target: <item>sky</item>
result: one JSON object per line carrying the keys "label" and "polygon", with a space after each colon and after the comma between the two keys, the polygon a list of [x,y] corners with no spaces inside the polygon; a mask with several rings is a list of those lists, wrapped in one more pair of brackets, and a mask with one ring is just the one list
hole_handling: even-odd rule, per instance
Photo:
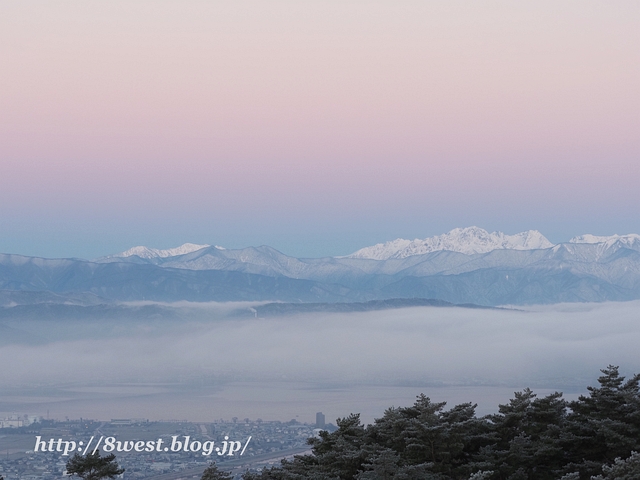
{"label": "sky", "polygon": [[554,243],[587,233],[602,235],[640,233],[640,4],[636,1],[412,1],[236,1],[232,2],[145,0],[100,2],[27,0],[0,3],[0,252],[51,257],[93,258],[140,245],[166,249],[186,242],[214,244],[232,248],[266,244],[295,256],[345,255],[367,245],[399,238],[423,238],[470,225],[511,234],[537,228]]}

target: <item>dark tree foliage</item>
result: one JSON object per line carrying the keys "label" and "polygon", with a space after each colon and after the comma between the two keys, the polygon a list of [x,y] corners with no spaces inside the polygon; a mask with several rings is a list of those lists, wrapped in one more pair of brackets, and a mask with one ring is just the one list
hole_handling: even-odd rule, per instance
{"label": "dark tree foliage", "polygon": [[612,465],[604,465],[602,468],[604,474],[592,477],[593,480],[636,480],[640,479],[640,453],[636,452],[633,452],[630,457],[624,460],[619,458],[616,459]]}
{"label": "dark tree foliage", "polygon": [[626,381],[619,375],[618,367],[608,366],[598,380],[600,387],[588,387],[589,394],[569,403],[557,392],[539,399],[529,388],[517,393],[508,404],[499,406],[499,413],[480,418],[475,417],[475,405],[467,403],[445,410],[445,403],[435,403],[421,394],[412,407],[390,408],[373,425],[363,426],[357,413],[337,420],[338,428],[334,433],[321,432],[318,438],[309,439],[313,454],[299,456],[256,474],[245,473],[244,480],[415,480],[633,480],[640,480],[640,449],[640,374]]}
{"label": "dark tree foliage", "polygon": [[96,453],[84,455],[75,454],[66,464],[66,469],[68,474],[77,476],[85,480],[99,480],[109,478],[114,478],[126,471],[122,468],[120,468],[115,460],[115,455],[111,454],[101,457],[99,451],[94,452]]}
{"label": "dark tree foliage", "polygon": [[219,469],[215,463],[211,463],[205,470],[202,475],[201,480],[232,480],[233,476],[230,474]]}
{"label": "dark tree foliage", "polygon": [[512,480],[534,478],[542,480],[551,480],[559,478],[565,461],[561,438],[567,415],[567,403],[562,398],[562,394],[557,392],[539,400],[529,388],[517,393],[508,405],[499,405],[499,413],[486,417],[491,423],[493,443],[481,451],[480,455],[476,456],[476,466],[486,470],[491,470],[495,473],[490,478]]}
{"label": "dark tree foliage", "polygon": [[484,420],[475,418],[475,405],[461,404],[448,411],[444,411],[445,403],[434,403],[426,396],[420,395],[413,407],[388,409],[382,418],[377,420],[368,432],[370,441],[391,449],[400,456],[400,466],[420,466],[424,470],[430,472],[431,478],[467,478],[469,473],[469,463],[478,450],[490,441],[488,423]]}
{"label": "dark tree foliage", "polygon": [[569,451],[570,459],[567,470],[580,472],[580,479],[588,479],[593,475],[601,474],[603,464],[612,464],[618,458],[628,458],[632,451],[640,451],[640,375],[635,375],[627,381],[619,374],[618,367],[611,365],[601,371],[603,374],[598,380],[600,387],[588,387],[589,396],[581,396],[575,401],[569,403],[570,413],[568,417],[565,440],[565,448]]}

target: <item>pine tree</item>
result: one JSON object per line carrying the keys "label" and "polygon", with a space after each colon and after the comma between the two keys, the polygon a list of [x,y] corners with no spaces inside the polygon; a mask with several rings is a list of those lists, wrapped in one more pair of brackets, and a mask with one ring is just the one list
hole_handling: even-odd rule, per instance
{"label": "pine tree", "polygon": [[589,396],[581,396],[575,401],[568,403],[572,411],[568,418],[569,422],[565,438],[566,450],[570,452],[571,459],[566,471],[579,471],[583,479],[602,473],[602,464],[613,464],[617,458],[628,458],[632,451],[640,451],[640,375],[636,375],[625,382],[625,377],[621,376],[617,366],[610,365],[601,371],[603,375],[598,378],[599,387],[588,387]]}
{"label": "pine tree", "polygon": [[[361,423],[359,414],[352,414],[344,418],[335,420],[339,429],[331,433],[324,431],[320,432],[320,439],[310,439],[309,443],[313,446],[312,451],[318,463],[313,469],[329,478],[333,477],[348,480],[352,479],[357,475],[370,452],[365,448],[365,437],[366,429]],[[308,459],[306,464],[313,465]]]}
{"label": "pine tree", "polygon": [[636,452],[632,452],[631,456],[624,460],[617,458],[613,465],[604,465],[602,469],[604,475],[599,475],[591,478],[594,480],[636,480],[640,478],[640,453]]}
{"label": "pine tree", "polygon": [[375,455],[373,455],[369,462],[363,464],[364,470],[356,476],[356,480],[391,480],[397,477],[400,459],[398,455],[391,449],[383,449]]}
{"label": "pine tree", "polygon": [[85,480],[100,480],[108,478],[114,478],[122,473],[126,470],[119,467],[115,459],[115,454],[109,454],[102,458],[97,450],[96,453],[84,455],[75,454],[66,464],[66,469],[68,474],[77,476]]}
{"label": "pine tree", "polygon": [[508,404],[499,406],[499,413],[481,418],[475,417],[475,405],[465,403],[445,411],[445,403],[432,402],[426,395],[420,395],[414,405],[406,408],[390,408],[372,425],[363,427],[357,414],[338,420],[338,430],[332,433],[320,432],[319,438],[309,439],[313,454],[297,456],[292,461],[282,461],[281,466],[262,470],[259,474],[245,474],[245,480],[484,480],[640,480],[640,445],[640,374],[626,381],[615,366],[608,366],[598,380],[600,387],[588,387],[589,395],[579,397],[576,401],[566,402],[558,392],[539,399],[529,388],[517,393]]}
{"label": "pine tree", "polygon": [[412,466],[430,472],[433,477],[438,474],[453,478],[463,476],[467,477],[471,472],[468,466],[469,461],[478,450],[490,441],[486,436],[488,426],[487,421],[475,418],[475,406],[469,403],[458,405],[449,410],[444,410],[446,403],[435,403],[424,395],[419,395],[414,405],[407,408],[392,408],[387,410],[382,418],[377,419],[373,427],[367,431],[367,441],[393,449],[402,458],[401,466]]}
{"label": "pine tree", "polygon": [[566,422],[567,412],[567,403],[558,392],[539,399],[529,388],[515,393],[515,397],[508,404],[499,406],[499,413],[489,416],[495,438],[493,444],[476,457],[476,467],[483,469],[495,470],[498,478],[534,478],[542,480],[556,480],[560,475],[565,461],[562,440],[562,432]]}
{"label": "pine tree", "polygon": [[233,477],[230,474],[219,469],[215,463],[211,463],[205,470],[202,475],[201,480],[232,480]]}

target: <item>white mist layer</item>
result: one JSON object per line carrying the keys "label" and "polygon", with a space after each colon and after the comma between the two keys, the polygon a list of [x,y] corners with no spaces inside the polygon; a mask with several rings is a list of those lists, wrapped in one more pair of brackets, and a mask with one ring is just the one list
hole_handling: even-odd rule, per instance
{"label": "white mist layer", "polygon": [[[640,341],[639,302],[595,304],[570,304],[531,308],[527,311],[509,311],[450,308],[413,308],[363,313],[303,315],[269,319],[229,319],[207,323],[185,320],[168,328],[150,323],[124,328],[120,336],[51,342],[35,346],[11,344],[0,347],[0,364],[12,367],[0,369],[0,386],[33,384],[125,382],[183,382],[208,378],[260,380],[293,380],[377,384],[391,384],[400,382],[441,383],[452,385],[564,385],[585,386],[585,382],[598,376],[599,369],[611,364],[619,365],[626,374],[640,371],[640,357],[636,354]],[[56,322],[47,320],[45,328],[62,328]]]}

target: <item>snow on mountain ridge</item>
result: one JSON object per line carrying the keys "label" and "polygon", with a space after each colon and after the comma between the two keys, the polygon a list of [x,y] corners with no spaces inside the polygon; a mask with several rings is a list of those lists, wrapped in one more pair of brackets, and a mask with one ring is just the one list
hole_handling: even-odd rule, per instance
{"label": "snow on mountain ridge", "polygon": [[[540,250],[554,247],[548,239],[537,230],[530,230],[512,235],[496,232],[490,233],[483,229],[475,227],[457,228],[447,233],[423,239],[408,240],[400,238],[387,242],[363,248],[349,255],[335,258],[384,260],[393,259],[403,259],[438,251],[450,251],[469,255],[486,253],[496,250]],[[273,252],[262,251],[265,247],[229,250],[224,247],[186,243],[178,247],[163,250],[140,246],[133,247],[126,251],[97,259],[98,262],[106,262],[135,257],[148,261],[178,268],[201,269],[220,269],[229,262],[237,261],[249,264],[263,265],[283,262],[273,257]],[[571,239],[568,243],[554,246],[584,244],[597,245],[598,257],[622,247],[640,251],[640,235],[636,234],[604,236],[585,234]],[[199,251],[203,249],[203,253],[192,256],[183,264],[184,260],[171,258]],[[283,267],[288,272],[292,265],[280,266],[275,267],[280,274]],[[224,255],[220,257],[206,248],[212,248]],[[285,256],[290,262],[294,258]]]}
{"label": "snow on mountain ridge", "polygon": [[428,238],[411,240],[399,239],[363,248],[345,258],[354,258],[384,260],[392,258],[404,258],[415,255],[419,255],[444,250],[468,254],[486,253],[498,249],[530,250],[550,248],[554,245],[539,232],[535,230],[531,230],[513,235],[507,235],[502,232],[494,232],[490,233],[479,227],[455,228],[448,233]]}
{"label": "snow on mountain ridge", "polygon": [[596,244],[603,243],[609,245],[619,241],[623,244],[629,246],[637,242],[640,242],[640,235],[636,234],[618,235],[617,234],[609,236],[599,236],[588,234],[575,237],[569,240],[569,243],[579,243]]}
{"label": "snow on mountain ridge", "polygon": [[169,249],[155,249],[143,246],[139,246],[133,247],[123,252],[108,256],[110,257],[127,258],[125,257],[137,256],[144,259],[159,258],[164,258],[186,254],[211,246],[209,245],[201,245],[189,243],[186,243],[181,246]]}
{"label": "snow on mountain ridge", "polygon": [[638,251],[640,251],[640,235],[635,234],[603,236],[599,236],[588,234],[575,237],[569,240],[569,244],[583,244],[596,245],[598,249],[598,258],[604,255],[611,250],[617,250],[620,248],[626,248]]}

